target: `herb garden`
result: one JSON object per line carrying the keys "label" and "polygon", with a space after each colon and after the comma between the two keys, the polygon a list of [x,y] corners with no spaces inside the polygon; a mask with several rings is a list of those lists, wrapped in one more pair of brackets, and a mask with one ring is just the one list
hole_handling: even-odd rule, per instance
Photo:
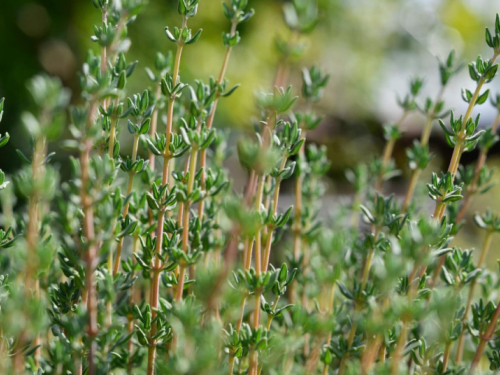
{"label": "herb garden", "polygon": [[[293,69],[307,52],[306,41],[321,19],[315,0],[284,1],[282,12],[273,17],[288,26],[287,37],[275,43],[280,56],[274,80],[254,97],[259,118],[239,120],[248,125],[239,133],[213,124],[227,97],[239,95],[239,84],[228,80],[226,72],[244,39],[238,29],[259,19],[248,0],[225,0],[219,10],[225,15],[224,54],[212,57],[221,63],[213,78],[183,79],[184,51],[196,48],[204,32],[189,25],[198,12],[198,0],[178,0],[178,22],[157,32],[165,34],[165,49],[151,61],[130,61],[129,27],[147,6],[146,0],[91,0],[103,21],[88,30],[95,47],[88,53],[78,76],[82,96],[76,99],[58,78],[41,73],[26,84],[31,96],[21,120],[29,134],[29,152],[16,151],[24,166],[15,174],[0,173],[0,374],[149,374],[338,374],[434,374],[463,375],[496,373],[500,368],[500,279],[497,267],[485,267],[493,239],[500,230],[500,217],[495,206],[469,220],[465,213],[478,194],[487,194],[496,179],[486,164],[489,151],[499,139],[500,99],[488,86],[496,77],[500,52],[500,18],[493,13],[484,38],[490,54],[465,65],[453,51],[437,62],[440,90],[431,98],[422,97],[423,78],[411,79],[407,94],[398,100],[400,120],[384,128],[385,144],[382,155],[347,172],[352,194],[348,202],[339,199],[323,214],[326,175],[330,165],[325,147],[306,140],[323,119],[317,108],[331,77],[316,65]],[[392,194],[386,183],[398,173],[393,155],[408,115],[418,115],[422,133],[405,152],[410,173],[403,196]],[[447,171],[433,170],[430,181],[422,178],[433,156],[428,147],[432,128],[444,137],[452,152]],[[468,70],[471,82],[461,91],[467,110],[458,114],[442,100],[450,82],[461,68]],[[466,226],[478,226],[483,234],[474,251],[457,246],[455,235]],[[225,161],[234,153],[245,173],[244,189],[237,189]],[[62,175],[53,160],[53,149],[70,154],[70,173]],[[478,109],[492,104],[498,112],[493,123],[482,122]],[[280,200],[284,183],[293,188],[293,206],[287,207]],[[131,93],[127,84],[131,76],[142,75],[143,91]],[[463,167],[462,154],[479,149],[476,162]],[[9,111],[9,97],[0,100],[0,117]],[[11,137],[0,128],[0,148],[6,145]],[[427,189],[427,196],[417,194],[419,188]],[[130,145],[122,144],[126,131]],[[16,204],[14,195],[26,204]]]}

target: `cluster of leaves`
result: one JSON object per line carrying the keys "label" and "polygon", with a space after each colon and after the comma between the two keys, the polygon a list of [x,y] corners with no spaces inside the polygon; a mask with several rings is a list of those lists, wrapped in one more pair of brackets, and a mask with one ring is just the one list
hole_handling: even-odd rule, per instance
{"label": "cluster of leaves", "polygon": [[[221,37],[226,49],[219,77],[183,83],[180,75],[183,49],[195,47],[203,32],[190,30],[187,22],[198,14],[198,0],[178,0],[181,26],[164,30],[175,51],[155,55],[154,68],[144,68],[151,85],[138,93],[129,93],[127,82],[141,67],[137,61],[127,63],[127,28],[147,5],[145,0],[91,0],[102,15],[102,25],[95,25],[93,39],[100,53],[89,52],[79,77],[83,96],[70,107],[70,95],[58,79],[44,75],[35,77],[28,86],[32,99],[31,111],[21,116],[31,140],[28,147],[17,154],[27,165],[13,177],[0,172],[2,212],[0,235],[0,372],[8,374],[260,374],[474,374],[487,356],[491,372],[500,368],[500,349],[497,331],[500,307],[496,300],[499,276],[482,268],[493,236],[500,231],[500,218],[490,210],[473,220],[486,233],[477,262],[471,249],[459,249],[452,240],[465,223],[464,214],[474,194],[490,190],[494,175],[484,166],[488,151],[496,142],[499,117],[485,132],[472,116],[473,108],[486,102],[490,92],[482,87],[494,79],[498,68],[500,21],[497,15],[494,33],[486,30],[486,42],[493,52],[489,60],[480,57],[468,67],[476,88],[462,92],[469,109],[459,117],[445,108],[441,93],[460,67],[453,52],[439,64],[441,90],[435,99],[420,99],[424,80],[412,79],[408,95],[397,101],[404,114],[396,124],[385,127],[386,143],[382,157],[347,173],[356,194],[352,204],[338,205],[334,216],[325,220],[321,212],[326,185],[323,179],[329,168],[326,148],[305,141],[323,119],[313,111],[330,79],[318,66],[301,68],[301,90],[287,86],[288,76],[306,50],[305,38],[318,24],[319,7],[313,0],[294,0],[284,3],[283,16],[290,36],[277,38],[276,45],[280,58],[273,90],[257,94],[258,117],[234,145],[229,133],[214,126],[218,101],[239,91],[225,77],[231,51],[242,41],[237,27],[255,14],[246,0],[227,0],[221,9],[231,26]],[[407,152],[412,177],[403,204],[393,195],[384,195],[384,181],[399,173],[391,159],[394,144],[401,136],[401,125],[410,112],[420,112],[425,118],[421,138]],[[430,183],[419,183],[420,172],[429,165],[428,135],[437,119],[453,153],[448,171],[433,171]],[[248,177],[244,192],[237,193],[223,164],[234,148]],[[55,145],[72,151],[70,178],[62,179],[51,162]],[[288,179],[294,186],[294,206],[283,207],[280,201],[281,184]],[[480,156],[475,166],[460,167],[460,156],[480,146]],[[121,147],[118,135],[126,125],[132,147]],[[426,189],[431,199],[414,194],[415,189]],[[0,148],[9,141],[9,134],[0,135]],[[422,208],[435,203],[433,216]],[[4,110],[4,99],[0,101],[0,121]],[[499,96],[491,102],[499,110]],[[23,199],[16,205],[14,191]]]}

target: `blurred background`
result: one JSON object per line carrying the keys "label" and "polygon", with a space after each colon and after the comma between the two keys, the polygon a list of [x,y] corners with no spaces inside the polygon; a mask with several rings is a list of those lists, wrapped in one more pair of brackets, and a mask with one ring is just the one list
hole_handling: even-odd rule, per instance
{"label": "blurred background", "polygon": [[[453,48],[464,63],[482,55],[489,59],[489,51],[484,39],[484,26],[492,27],[495,15],[500,9],[496,0],[319,0],[321,22],[313,33],[305,38],[307,49],[303,59],[294,63],[289,82],[299,88],[301,67],[316,64],[332,75],[330,82],[317,110],[326,117],[319,128],[307,137],[311,141],[327,145],[332,165],[329,175],[329,202],[352,192],[344,176],[345,170],[380,155],[384,143],[382,125],[396,121],[402,115],[395,98],[406,95],[410,79],[417,76],[426,79],[421,102],[428,96],[435,98],[439,83],[436,57],[445,58]],[[2,0],[0,20],[0,97],[6,97],[4,118],[0,126],[0,133],[9,132],[12,137],[8,147],[0,148],[0,168],[7,173],[13,173],[21,164],[13,150],[28,148],[29,140],[20,122],[21,112],[31,106],[24,82],[42,70],[58,77],[73,91],[72,102],[80,102],[77,75],[88,49],[99,50],[91,41],[92,25],[100,23],[100,15],[89,0]],[[243,85],[228,99],[220,102],[216,119],[216,126],[239,128],[251,125],[252,118],[256,115],[254,95],[256,90],[270,91],[278,62],[275,40],[277,36],[288,38],[288,32],[282,19],[281,0],[248,0],[257,14],[241,27],[242,42],[233,51],[227,75],[231,83]],[[176,9],[177,0],[150,0],[145,12],[128,28],[132,43],[127,59],[140,61],[130,81],[130,92],[141,91],[150,83],[144,71],[145,67],[152,66],[156,52],[174,48],[163,32],[165,26],[180,26]],[[195,78],[207,79],[218,74],[224,49],[220,35],[230,27],[223,15],[220,0],[201,0],[198,15],[189,23],[193,30],[203,26],[203,36],[194,48],[185,48],[181,71],[183,81],[192,83]],[[396,147],[394,157],[403,174],[388,185],[387,191],[402,192],[406,187],[407,175],[405,150],[420,133],[424,116],[415,113],[404,122],[405,135]],[[462,114],[465,107],[460,95],[461,87],[473,88],[466,68],[453,78],[445,94],[446,105]],[[439,130],[435,129],[430,144],[435,157],[423,179],[427,179],[431,171],[446,168],[451,152]],[[500,209],[500,187],[496,187],[487,196],[474,198],[469,214],[484,210],[488,203],[494,211]],[[486,127],[493,119],[496,110],[488,103],[479,107],[482,113],[481,124]],[[472,224],[461,232],[461,243],[464,247],[473,242],[476,235]],[[498,144],[487,161],[490,166],[500,164]],[[67,156],[59,148],[57,161],[64,175]],[[463,163],[473,163],[478,153],[470,153],[463,156]],[[490,84],[493,94],[500,90],[499,79]]]}

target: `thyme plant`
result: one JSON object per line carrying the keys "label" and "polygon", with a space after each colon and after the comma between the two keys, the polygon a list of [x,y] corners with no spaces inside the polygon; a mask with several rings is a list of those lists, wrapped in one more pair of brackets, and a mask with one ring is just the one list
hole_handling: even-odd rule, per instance
{"label": "thyme plant", "polygon": [[[443,90],[461,67],[453,51],[439,64],[440,88],[434,99],[421,99],[422,78],[411,80],[408,95],[397,101],[402,111],[399,121],[384,128],[386,143],[381,157],[346,174],[353,185],[353,204],[335,203],[336,213],[326,218],[320,213],[326,189],[324,178],[329,169],[326,147],[307,142],[307,135],[323,121],[315,111],[330,77],[316,65],[301,67],[307,39],[320,20],[315,0],[293,0],[284,4],[282,15],[289,34],[276,40],[279,57],[273,82],[256,96],[257,116],[236,141],[230,131],[216,127],[217,109],[229,95],[238,95],[238,84],[230,84],[225,73],[242,40],[238,29],[243,22],[257,22],[247,0],[226,0],[221,4],[228,28],[221,38],[225,49],[214,77],[183,78],[183,49],[196,47],[203,31],[190,29],[190,20],[197,15],[199,0],[178,0],[178,25],[164,28],[166,48],[148,64],[128,59],[128,27],[147,5],[145,0],[91,0],[102,19],[90,38],[97,46],[88,53],[79,75],[81,96],[74,99],[58,79],[41,73],[28,83],[31,102],[21,117],[30,141],[26,151],[16,150],[25,167],[11,177],[0,171],[2,211],[0,237],[0,373],[11,374],[339,374],[455,374],[495,373],[500,367],[498,271],[483,268],[493,238],[500,230],[500,218],[494,206],[468,223],[467,210],[475,194],[486,194],[495,180],[486,165],[488,152],[498,140],[500,97],[483,88],[495,78],[500,47],[500,18],[484,36],[492,56],[469,63],[468,70],[475,87],[461,91],[468,108],[463,115],[445,107]],[[385,194],[384,182],[399,173],[391,157],[408,114],[421,113],[422,135],[407,151],[410,178],[404,198]],[[430,182],[420,180],[431,159],[428,141],[435,121],[453,152],[447,171],[434,170]],[[476,261],[472,250],[455,246],[454,237],[465,226],[474,224],[486,233]],[[234,150],[248,179],[243,191],[236,191],[224,162]],[[70,155],[70,177],[61,177],[51,159],[63,147]],[[492,124],[482,124],[476,108],[489,100],[498,112]],[[286,207],[280,202],[282,183],[288,179],[293,187],[294,206]],[[130,92],[128,82],[132,74],[146,78],[142,92]],[[480,148],[476,165],[461,166],[462,154]],[[119,134],[128,132],[131,145],[121,145]],[[9,134],[0,134],[0,148],[9,141]],[[0,119],[9,102],[0,99]],[[429,199],[414,193],[427,188]],[[424,209],[435,200],[433,213]],[[288,85],[301,80],[300,88]]]}

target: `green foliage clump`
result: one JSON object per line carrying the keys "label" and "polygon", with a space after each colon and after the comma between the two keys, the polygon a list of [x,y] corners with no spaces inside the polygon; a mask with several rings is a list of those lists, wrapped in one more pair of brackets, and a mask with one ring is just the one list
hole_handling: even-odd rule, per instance
{"label": "green foliage clump", "polygon": [[[412,79],[407,96],[397,101],[403,113],[397,123],[385,127],[386,144],[382,156],[347,173],[355,194],[352,204],[343,205],[327,220],[320,213],[326,188],[323,178],[330,168],[325,149],[305,140],[323,119],[313,111],[330,78],[316,66],[302,68],[302,88],[287,85],[291,69],[306,51],[304,41],[319,23],[319,11],[315,0],[294,0],[284,4],[284,21],[290,32],[289,40],[278,39],[276,45],[281,56],[272,92],[258,92],[256,102],[259,116],[237,143],[229,132],[213,126],[219,101],[238,92],[238,85],[230,85],[225,74],[234,48],[242,41],[237,28],[255,15],[247,0],[229,0],[221,7],[230,29],[221,36],[225,50],[219,75],[206,81],[183,82],[180,75],[184,48],[195,48],[203,30],[192,30],[187,23],[198,13],[198,0],[179,0],[177,9],[182,26],[164,30],[173,50],[157,54],[152,68],[143,67],[149,80],[141,93],[128,92],[127,81],[142,65],[127,60],[129,26],[147,5],[145,0],[91,0],[103,16],[92,37],[100,53],[89,52],[79,76],[82,95],[70,105],[70,94],[58,79],[41,74],[28,83],[33,109],[21,116],[30,137],[30,153],[16,152],[26,166],[12,177],[0,172],[3,217],[0,232],[0,372],[7,374],[346,374],[473,374],[487,367],[494,372],[500,368],[498,274],[482,268],[494,234],[500,232],[500,218],[490,210],[473,218],[486,235],[476,262],[472,250],[455,247],[454,237],[465,224],[465,213],[474,195],[491,189],[493,173],[485,167],[486,155],[498,140],[499,115],[486,131],[472,111],[491,96],[482,87],[495,78],[498,66],[500,21],[497,15],[494,32],[486,31],[486,42],[493,56],[469,64],[469,74],[476,88],[461,92],[468,110],[458,117],[441,100],[447,84],[460,68],[453,51],[439,65],[441,87],[435,99],[420,100],[423,79]],[[424,119],[422,134],[407,151],[411,176],[404,199],[384,194],[384,183],[399,172],[392,161],[393,148],[402,134],[401,125],[410,113],[420,113]],[[448,171],[434,171],[426,186],[430,200],[413,197],[421,174],[432,158],[428,145],[430,131],[437,120],[453,152]],[[244,192],[236,192],[224,163],[234,149],[248,177]],[[54,144],[70,151],[71,176],[64,179],[52,163]],[[281,208],[279,201],[283,181],[293,180],[295,205]],[[461,155],[479,147],[479,159],[474,167],[460,166]],[[132,149],[121,147],[119,133],[128,131]],[[14,211],[15,193],[27,202]],[[10,140],[8,133],[0,136],[0,148]],[[432,216],[422,208],[429,204],[436,205]],[[0,102],[0,121],[5,107],[3,98]],[[499,110],[499,95],[491,103]]]}

